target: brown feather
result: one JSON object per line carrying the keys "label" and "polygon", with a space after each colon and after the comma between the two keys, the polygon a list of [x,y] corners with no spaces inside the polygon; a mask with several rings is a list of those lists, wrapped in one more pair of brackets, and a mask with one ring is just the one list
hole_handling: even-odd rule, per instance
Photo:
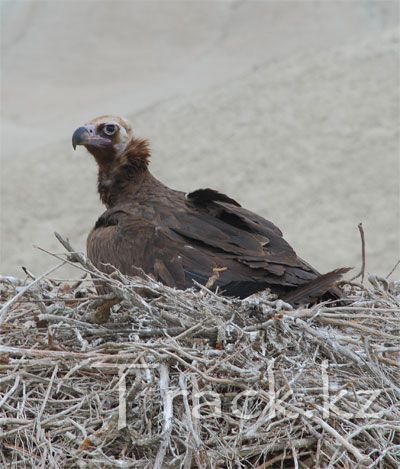
{"label": "brown feather", "polygon": [[292,291],[283,296],[284,300],[292,304],[311,303],[322,297],[340,280],[344,274],[351,270],[351,268],[338,268],[328,273],[321,275],[316,278]]}
{"label": "brown feather", "polygon": [[204,189],[199,189],[187,194],[186,197],[189,201],[199,205],[207,205],[213,202],[224,202],[238,207],[242,207],[238,202],[231,198],[219,192],[209,188]]}

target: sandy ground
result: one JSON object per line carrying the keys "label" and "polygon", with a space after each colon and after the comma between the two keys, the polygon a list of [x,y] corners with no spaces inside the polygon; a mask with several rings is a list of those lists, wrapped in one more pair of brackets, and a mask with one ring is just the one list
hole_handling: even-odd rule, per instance
{"label": "sandy ground", "polygon": [[153,153],[153,173],[165,182],[184,191],[209,186],[225,192],[278,224],[299,254],[322,271],[341,265],[360,266],[360,246],[357,225],[362,220],[366,233],[368,271],[386,275],[399,257],[399,52],[396,31],[400,19],[397,1],[283,1],[146,2],[2,1],[1,224],[1,274],[21,274],[21,264],[40,274],[55,262],[32,245],[58,252],[62,251],[52,234],[54,230],[70,238],[75,248],[84,250],[86,235],[102,210],[95,188],[96,170],[93,160],[81,149],[73,154],[70,141],[74,128],[98,114],[115,113],[131,118],[139,135],[151,138]]}

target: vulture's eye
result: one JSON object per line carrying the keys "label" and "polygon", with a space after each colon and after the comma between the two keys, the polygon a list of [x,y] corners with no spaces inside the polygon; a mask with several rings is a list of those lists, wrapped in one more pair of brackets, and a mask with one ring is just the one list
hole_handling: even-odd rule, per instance
{"label": "vulture's eye", "polygon": [[117,126],[113,124],[106,124],[103,129],[103,130],[105,134],[110,136],[114,134],[117,130]]}

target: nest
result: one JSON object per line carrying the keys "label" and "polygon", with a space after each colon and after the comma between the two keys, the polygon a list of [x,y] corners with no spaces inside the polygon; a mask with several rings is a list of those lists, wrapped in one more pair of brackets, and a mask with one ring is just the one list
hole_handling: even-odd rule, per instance
{"label": "nest", "polygon": [[[0,467],[98,468],[102,467],[181,468],[358,467],[400,468],[400,284],[371,276],[369,287],[354,283],[343,283],[348,298],[345,304],[318,304],[311,307],[295,309],[265,292],[242,301],[223,297],[204,287],[181,292],[165,286],[142,274],[130,279],[118,273],[108,276],[99,272],[62,240],[70,253],[60,260],[74,264],[83,271],[83,277],[74,283],[51,280],[51,272],[36,279],[28,272],[28,279],[1,278],[0,412]],[[107,287],[109,294],[97,295],[90,276]]]}

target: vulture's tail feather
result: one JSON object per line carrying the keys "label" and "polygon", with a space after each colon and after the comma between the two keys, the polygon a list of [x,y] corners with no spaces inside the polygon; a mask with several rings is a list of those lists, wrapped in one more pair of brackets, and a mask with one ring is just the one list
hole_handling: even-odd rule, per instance
{"label": "vulture's tail feather", "polygon": [[335,286],[336,282],[340,280],[344,274],[351,270],[353,268],[344,267],[346,268],[339,268],[325,274],[321,275],[316,278],[285,295],[282,299],[287,302],[294,305],[311,303],[319,299],[331,290],[333,290],[332,298],[340,298],[340,291]]}

